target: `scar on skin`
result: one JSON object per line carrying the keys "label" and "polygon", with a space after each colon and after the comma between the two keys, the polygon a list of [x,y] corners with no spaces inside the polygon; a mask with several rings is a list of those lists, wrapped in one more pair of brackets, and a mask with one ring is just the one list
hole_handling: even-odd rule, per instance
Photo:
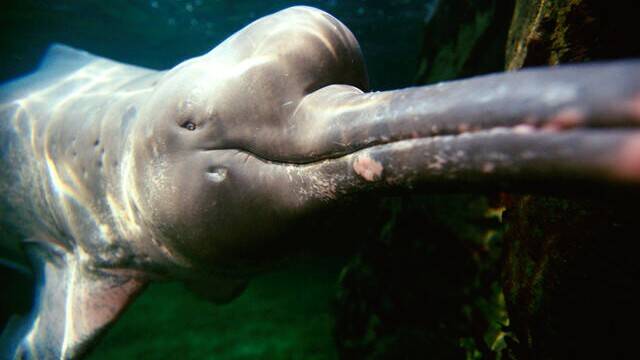
{"label": "scar on skin", "polygon": [[618,173],[623,177],[627,179],[636,180],[640,179],[640,135],[635,135],[624,144],[623,144],[619,153],[618,154]]}
{"label": "scar on skin", "polygon": [[544,130],[557,131],[571,129],[577,127],[581,124],[585,117],[585,115],[583,111],[577,108],[570,107],[565,109],[561,110],[551,117],[548,122],[543,127]]}
{"label": "scar on skin", "polygon": [[363,155],[356,158],[353,164],[353,168],[355,172],[363,178],[368,181],[372,181],[376,180],[380,178],[383,170],[383,166],[378,162],[367,155]]}

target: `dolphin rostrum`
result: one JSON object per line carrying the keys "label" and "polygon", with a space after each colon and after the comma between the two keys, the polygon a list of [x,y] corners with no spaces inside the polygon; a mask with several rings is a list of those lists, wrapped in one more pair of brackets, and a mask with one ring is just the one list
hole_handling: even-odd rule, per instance
{"label": "dolphin rostrum", "polygon": [[238,295],[250,277],[288,250],[278,240],[283,231],[303,218],[360,192],[385,190],[462,191],[514,190],[547,192],[596,188],[637,189],[640,179],[640,62],[634,61],[528,70],[395,91],[367,92],[368,80],[359,45],[350,31],[331,15],[309,7],[292,7],[253,22],[204,55],[190,59],[165,72],[118,63],[61,45],[52,45],[37,72],[0,87],[0,113],[2,224],[17,231],[40,279],[32,315],[13,323],[4,336],[4,354],[10,358],[72,359],[82,356],[149,281],[171,279],[208,283],[212,298],[223,301]]}

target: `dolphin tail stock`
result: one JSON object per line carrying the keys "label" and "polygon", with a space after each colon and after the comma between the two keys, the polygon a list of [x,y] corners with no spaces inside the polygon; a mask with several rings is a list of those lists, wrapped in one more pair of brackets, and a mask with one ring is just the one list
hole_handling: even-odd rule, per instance
{"label": "dolphin tail stock", "polygon": [[21,319],[14,318],[2,335],[2,355],[14,359],[60,359],[81,358],[134,298],[145,288],[146,280],[137,277],[115,273],[107,273],[90,270],[79,261],[77,255],[60,249],[54,249],[47,243],[36,241],[29,241],[27,249],[36,273],[36,295],[33,309],[29,315]]}

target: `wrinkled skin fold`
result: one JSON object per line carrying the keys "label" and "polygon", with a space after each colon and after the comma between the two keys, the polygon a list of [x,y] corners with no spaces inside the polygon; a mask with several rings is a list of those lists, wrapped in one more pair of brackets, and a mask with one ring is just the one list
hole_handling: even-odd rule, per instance
{"label": "wrinkled skin fold", "polygon": [[213,301],[228,301],[240,293],[251,276],[288,253],[287,245],[277,243],[287,228],[327,207],[366,192],[421,191],[533,191],[547,193],[600,189],[637,192],[640,178],[640,61],[630,61],[529,70],[385,92],[370,92],[362,54],[355,38],[343,24],[324,12],[309,7],[294,7],[255,21],[206,54],[190,59],[167,71],[159,72],[122,64],[56,44],[36,72],[0,88],[0,136],[3,144],[0,188],[13,215],[1,221],[18,228],[40,278],[37,302],[30,317],[14,323],[4,335],[4,354],[11,358],[80,358],[150,280],[179,279],[204,288]]}

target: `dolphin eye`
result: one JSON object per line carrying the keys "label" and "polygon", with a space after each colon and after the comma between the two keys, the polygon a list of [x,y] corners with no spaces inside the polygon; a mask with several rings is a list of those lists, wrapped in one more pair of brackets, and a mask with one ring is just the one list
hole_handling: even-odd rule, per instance
{"label": "dolphin eye", "polygon": [[189,120],[188,120],[183,123],[182,123],[181,127],[182,127],[190,131],[194,131],[196,128],[196,124]]}

